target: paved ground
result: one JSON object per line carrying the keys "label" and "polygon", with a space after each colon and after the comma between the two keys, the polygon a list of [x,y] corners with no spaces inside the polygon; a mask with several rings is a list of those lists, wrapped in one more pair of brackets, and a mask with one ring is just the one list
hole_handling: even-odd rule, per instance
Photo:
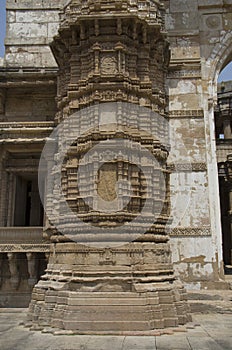
{"label": "paved ground", "polygon": [[222,314],[194,315],[192,320],[196,323],[201,324],[193,329],[190,329],[186,332],[178,332],[173,335],[151,336],[78,336],[80,335],[70,336],[65,335],[56,336],[49,334],[43,334],[40,332],[33,332],[19,325],[25,315],[25,309],[0,309],[0,349],[3,350],[188,350],[227,350],[232,349],[232,314]]}

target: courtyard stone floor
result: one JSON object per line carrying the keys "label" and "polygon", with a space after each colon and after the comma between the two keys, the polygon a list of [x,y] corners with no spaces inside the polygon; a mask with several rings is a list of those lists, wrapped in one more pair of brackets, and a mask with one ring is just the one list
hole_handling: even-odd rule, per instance
{"label": "courtyard stone floor", "polygon": [[150,336],[100,336],[78,335],[58,335],[46,334],[36,331],[31,331],[19,324],[25,319],[26,309],[0,309],[0,349],[3,350],[157,350],[188,350],[211,350],[232,349],[232,314],[197,314],[193,315],[193,323],[189,324],[187,331],[183,332],[176,332],[172,335]]}

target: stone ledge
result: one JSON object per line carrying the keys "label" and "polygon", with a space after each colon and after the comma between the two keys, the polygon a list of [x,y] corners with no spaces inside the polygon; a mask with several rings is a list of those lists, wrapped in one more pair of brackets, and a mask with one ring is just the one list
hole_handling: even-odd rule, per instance
{"label": "stone ledge", "polygon": [[16,252],[20,253],[27,252],[41,252],[43,253],[50,252],[50,244],[34,244],[31,243],[27,244],[0,244],[0,253],[5,253],[12,252],[10,253]]}

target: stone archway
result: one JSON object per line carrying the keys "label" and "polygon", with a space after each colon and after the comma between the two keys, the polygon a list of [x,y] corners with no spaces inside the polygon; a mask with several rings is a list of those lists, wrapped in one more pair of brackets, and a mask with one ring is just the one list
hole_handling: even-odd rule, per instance
{"label": "stone archway", "polygon": [[[208,67],[210,67],[208,74],[210,100],[213,101],[212,105],[213,109],[213,118],[215,125],[215,129],[216,129],[216,118],[220,118],[223,119],[226,130],[223,131],[224,137],[223,139],[218,139],[216,130],[215,130],[215,142],[217,157],[218,169],[219,187],[221,222],[223,259],[225,267],[225,274],[228,270],[226,266],[231,265],[232,257],[231,251],[232,251],[231,217],[231,191],[232,189],[230,175],[230,162],[232,151],[231,117],[231,108],[230,103],[227,107],[227,101],[229,92],[223,94],[222,91],[218,91],[218,78],[220,73],[232,59],[232,31],[227,31],[221,36],[220,41],[215,47],[206,63]],[[220,109],[218,105],[222,105]]]}
{"label": "stone archway", "polygon": [[218,79],[218,77],[221,71],[232,59],[232,30],[228,31],[224,31],[222,36],[221,37],[219,42],[214,48],[210,56],[207,61],[207,65],[211,66],[211,70],[209,70],[209,74],[212,78],[213,83],[216,84]]}

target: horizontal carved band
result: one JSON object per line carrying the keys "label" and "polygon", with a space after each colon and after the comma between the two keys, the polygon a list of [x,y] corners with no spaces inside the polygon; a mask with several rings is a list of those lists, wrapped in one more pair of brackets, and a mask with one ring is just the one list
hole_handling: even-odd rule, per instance
{"label": "horizontal carved band", "polygon": [[205,163],[172,163],[168,164],[168,171],[169,169],[172,173],[179,172],[203,172],[207,171],[207,164]]}
{"label": "horizontal carved band", "polygon": [[168,228],[168,232],[170,236],[211,236],[211,230],[209,226],[205,227],[176,227],[172,229],[173,228]]}
{"label": "horizontal carved band", "polygon": [[40,252],[45,253],[50,251],[50,244],[0,244],[0,253],[17,252],[21,253],[26,252]]}
{"label": "horizontal carved band", "polygon": [[0,128],[6,130],[4,129],[8,129],[8,128],[12,130],[12,129],[33,128],[31,129],[40,128],[49,128],[49,130],[55,126],[54,122],[50,122],[46,121],[44,122],[16,122],[18,123],[12,122],[14,123],[6,122],[1,122],[0,124]]}
{"label": "horizontal carved band", "polygon": [[170,111],[169,113],[169,117],[172,118],[204,118],[204,111],[200,109],[196,109],[198,110],[180,110]]}
{"label": "horizontal carved band", "polygon": [[168,77],[169,79],[188,78],[199,78],[201,77],[201,73],[200,70],[196,69],[197,70],[178,70],[170,72],[169,71]]}

